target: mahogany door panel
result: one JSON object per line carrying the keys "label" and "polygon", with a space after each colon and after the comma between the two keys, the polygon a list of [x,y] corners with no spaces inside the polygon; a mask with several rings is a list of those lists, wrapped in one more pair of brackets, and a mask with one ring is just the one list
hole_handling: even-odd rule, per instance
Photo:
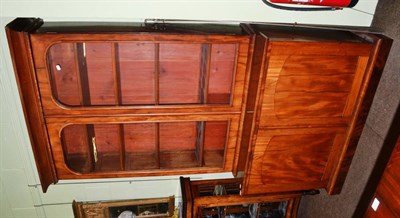
{"label": "mahogany door panel", "polygon": [[[265,127],[269,128],[281,126],[330,125],[348,125],[354,112],[358,97],[360,93],[362,81],[366,79],[365,75],[371,48],[371,44],[360,44],[355,49],[359,51],[346,53],[354,44],[340,44],[328,43],[318,42],[320,48],[316,48],[316,42],[292,42],[299,47],[294,48],[290,42],[269,42],[270,51],[266,74],[265,89],[263,97],[260,121],[260,127]],[[282,44],[289,47],[283,48]],[[284,49],[285,51],[281,51],[278,49]]]}
{"label": "mahogany door panel", "polygon": [[249,163],[246,174],[244,187],[244,194],[255,194],[268,193],[280,191],[294,191],[325,187],[332,172],[338,151],[344,142],[346,129],[341,127],[334,127],[330,128],[308,128],[286,129],[259,129],[252,153],[252,162]]}

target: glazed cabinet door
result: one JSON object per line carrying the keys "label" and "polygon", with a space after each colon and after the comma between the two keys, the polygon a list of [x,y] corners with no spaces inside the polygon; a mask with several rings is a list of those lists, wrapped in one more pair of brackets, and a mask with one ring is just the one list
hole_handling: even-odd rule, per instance
{"label": "glazed cabinet door", "polygon": [[259,95],[256,111],[257,125],[253,132],[244,188],[244,194],[253,194],[325,188],[332,193],[344,160],[344,156],[350,143],[354,146],[354,127],[371,73],[371,65],[375,59],[371,56],[374,50],[373,45],[354,35],[351,39],[317,40],[319,38],[296,38],[296,36],[287,37],[283,35],[276,36],[274,32],[264,31],[265,38],[257,43],[264,43],[265,49],[265,61],[264,82],[260,85],[263,92]]}
{"label": "glazed cabinet door", "polygon": [[30,83],[21,93],[24,103],[33,107],[26,108],[36,160],[45,192],[50,183],[55,183],[60,179],[103,178],[201,173],[236,172],[237,160],[237,147],[240,143],[243,113],[245,106],[249,76],[247,59],[251,59],[251,34],[239,25],[174,24],[150,25],[139,23],[45,23],[40,19],[20,18],[7,25],[12,52],[23,60],[16,62],[20,85]]}
{"label": "glazed cabinet door", "polygon": [[72,122],[66,125],[58,121],[52,124],[53,118],[49,118],[48,128],[54,156],[56,169],[60,178],[70,179],[79,178],[92,178],[96,176],[109,177],[120,175],[144,176],[149,175],[165,175],[195,171],[199,173],[216,172],[223,172],[233,165],[236,140],[231,136],[237,133],[238,120],[233,118],[222,120],[218,117],[209,118],[205,121],[201,120],[194,121],[180,116],[181,121],[176,119],[169,121],[164,120],[141,122],[133,122],[125,120],[118,123],[108,122],[111,120],[105,120],[100,123],[93,120]]}
{"label": "glazed cabinet door", "polygon": [[86,35],[75,34],[43,35],[32,35],[33,51],[46,122],[58,177],[62,179],[146,175],[163,175],[194,172],[198,173],[234,171],[236,143],[240,141],[237,136],[241,123],[240,119],[245,93],[247,52],[249,48],[248,37],[234,36],[224,38],[197,36],[179,39],[174,36],[140,36],[132,35],[124,36],[113,34],[114,40],[105,40],[106,35],[97,36],[95,43]]}
{"label": "glazed cabinet door", "polygon": [[218,36],[210,37],[198,35],[183,37],[172,35],[134,35],[104,34],[96,36],[96,41],[92,42],[94,36],[78,34],[37,34],[31,36],[34,58],[43,106],[44,114],[49,116],[58,115],[102,115],[106,110],[108,114],[178,113],[215,112],[227,113],[240,112],[245,98],[244,89],[246,82],[246,65],[249,47],[249,36]]}

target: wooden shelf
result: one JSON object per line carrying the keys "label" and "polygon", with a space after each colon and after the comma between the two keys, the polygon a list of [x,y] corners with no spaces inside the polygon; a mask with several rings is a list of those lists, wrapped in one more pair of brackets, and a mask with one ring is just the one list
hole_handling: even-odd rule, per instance
{"label": "wooden shelf", "polygon": [[[194,150],[177,150],[179,151],[160,152],[158,160],[156,154],[147,152],[125,153],[125,163],[124,170],[130,171],[132,170],[137,171],[157,169],[191,168],[204,167],[213,167],[222,168],[223,164],[224,150],[206,151],[204,160],[205,164],[202,166],[199,165],[199,161]],[[106,172],[121,171],[120,160],[120,154],[117,152],[113,153],[97,153],[98,160],[93,171],[91,167],[91,162],[87,154],[69,154],[67,161],[68,167],[74,171],[82,173],[97,172]]]}

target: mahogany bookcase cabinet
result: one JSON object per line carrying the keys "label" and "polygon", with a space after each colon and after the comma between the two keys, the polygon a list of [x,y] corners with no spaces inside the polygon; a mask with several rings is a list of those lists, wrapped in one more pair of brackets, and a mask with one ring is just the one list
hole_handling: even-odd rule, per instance
{"label": "mahogany bookcase cabinet", "polygon": [[146,176],[200,173],[231,172],[236,176],[238,171],[244,171],[242,194],[260,194],[326,188],[330,194],[339,193],[359,138],[392,41],[383,36],[340,30],[329,30],[307,27],[287,27],[272,25],[256,25],[243,23],[239,25],[187,23],[117,23],[45,22],[38,18],[18,18],[6,26],[8,39],[32,145],[43,191],[61,179],[79,179]]}

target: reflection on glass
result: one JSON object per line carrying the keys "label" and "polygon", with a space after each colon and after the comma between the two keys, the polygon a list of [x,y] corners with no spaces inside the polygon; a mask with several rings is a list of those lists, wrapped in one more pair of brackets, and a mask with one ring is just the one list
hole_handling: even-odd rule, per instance
{"label": "reflection on glass", "polygon": [[254,203],[250,204],[236,205],[224,207],[225,206],[206,208],[202,208],[200,213],[202,218],[284,218],[286,214],[285,213],[287,205],[287,202],[266,202],[264,203]]}

